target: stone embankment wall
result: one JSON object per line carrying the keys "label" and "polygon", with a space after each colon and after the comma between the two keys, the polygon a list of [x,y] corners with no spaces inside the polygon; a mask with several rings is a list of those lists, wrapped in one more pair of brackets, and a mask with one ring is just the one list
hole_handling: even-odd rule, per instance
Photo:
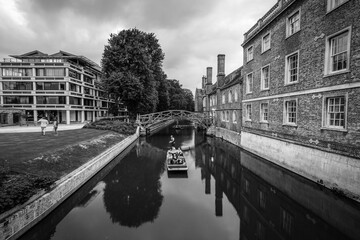
{"label": "stone embankment wall", "polygon": [[241,147],[241,134],[235,131],[229,130],[225,128],[215,127],[216,126],[211,126],[207,131],[207,135],[216,136],[214,137],[220,138],[229,142],[237,146]]}
{"label": "stone embankment wall", "polygon": [[207,131],[207,135],[218,137],[253,153],[280,166],[285,168],[315,182],[357,201],[360,201],[360,190],[359,186],[360,180],[360,160],[355,158],[325,151],[296,143],[289,140],[282,140],[245,132],[238,133],[227,129],[212,126]]}
{"label": "stone embankment wall", "polygon": [[32,201],[25,204],[22,208],[8,216],[1,216],[0,223],[0,240],[7,239],[16,239],[46,216],[78,189],[122,152],[129,146],[138,139],[140,133],[138,128],[136,133],[128,137],[119,143],[110,148],[90,161],[58,181],[57,181],[56,186],[51,192],[47,193]]}
{"label": "stone embankment wall", "polygon": [[241,147],[256,154],[257,155],[307,178],[323,185],[338,192],[356,200],[360,202],[360,190],[359,186],[360,180],[360,160],[358,159],[338,154],[328,152],[291,142],[245,132],[241,132]]}
{"label": "stone embankment wall", "polygon": [[[315,218],[311,217],[314,214],[327,221],[330,225],[335,226],[351,238],[355,236],[360,236],[360,228],[355,227],[360,221],[359,211],[355,205],[349,203],[341,198],[335,198],[330,192],[323,187],[320,187],[315,183],[308,182],[304,185],[304,179],[298,177],[297,174],[284,170],[276,164],[270,164],[265,160],[254,161],[254,155],[245,151],[240,152],[241,165],[252,172],[271,185],[276,187],[281,192],[285,194],[310,211],[301,212],[310,220]],[[273,191],[269,191],[268,194],[276,194],[276,189],[273,189]]]}

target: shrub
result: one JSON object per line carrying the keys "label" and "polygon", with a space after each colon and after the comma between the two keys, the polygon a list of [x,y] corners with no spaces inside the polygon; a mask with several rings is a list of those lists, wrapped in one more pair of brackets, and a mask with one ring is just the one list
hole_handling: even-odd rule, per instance
{"label": "shrub", "polygon": [[104,130],[109,130],[113,131],[126,135],[131,135],[135,133],[136,131],[136,127],[133,122],[127,123],[128,122],[123,122],[116,120],[106,120],[102,119],[102,120],[89,123],[84,126],[84,128],[90,128]]}

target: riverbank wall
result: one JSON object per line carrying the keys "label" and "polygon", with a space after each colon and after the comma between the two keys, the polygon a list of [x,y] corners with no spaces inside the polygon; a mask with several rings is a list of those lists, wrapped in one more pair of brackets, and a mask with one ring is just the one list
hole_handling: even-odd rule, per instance
{"label": "riverbank wall", "polygon": [[11,240],[16,239],[44,218],[69,197],[77,190],[108,164],[117,156],[124,151],[138,139],[140,135],[140,130],[138,127],[136,133],[126,138],[117,144],[108,149],[85,164],[59,180],[55,184],[55,188],[50,191],[50,192],[42,194],[22,205],[18,210],[7,215],[6,212],[0,219],[0,240]]}
{"label": "riverbank wall", "polygon": [[212,126],[209,129],[208,127],[206,134],[210,136],[214,136],[215,137],[220,138],[233,144],[237,146],[241,147],[241,134],[237,132],[223,128]]}
{"label": "riverbank wall", "polygon": [[[330,225],[335,226],[348,236],[350,238],[354,238],[354,236],[360,236],[360,229],[356,227],[360,220],[359,209],[353,204],[349,203],[349,199],[336,196],[328,189],[304,178],[299,178],[298,175],[290,171],[284,171],[281,167],[262,158],[258,157],[259,161],[254,161],[254,154],[241,150],[240,155],[241,166],[249,170],[267,183],[271,185],[271,189],[266,194],[277,195],[278,190],[286,195],[310,211],[300,212],[307,219],[313,222],[313,224],[322,224],[314,220],[317,216],[327,221]],[[277,189],[272,189],[274,185]]]}
{"label": "riverbank wall", "polygon": [[296,143],[289,140],[284,140],[250,133],[243,131],[240,133],[226,129],[212,126],[207,131],[207,135],[214,136],[225,140],[248,151],[304,177],[347,197],[360,202],[360,160],[355,158],[325,151]]}
{"label": "riverbank wall", "polygon": [[176,120],[166,120],[168,121],[163,121],[155,124],[146,129],[142,128],[140,132],[140,135],[143,136],[150,135],[154,134],[164,128],[176,122],[174,121]]}

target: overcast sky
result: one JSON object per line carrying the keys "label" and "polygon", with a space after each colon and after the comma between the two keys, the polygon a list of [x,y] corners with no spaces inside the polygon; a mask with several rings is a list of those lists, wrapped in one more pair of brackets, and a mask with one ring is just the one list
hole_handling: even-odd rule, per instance
{"label": "overcast sky", "polygon": [[117,33],[123,29],[136,28],[142,31],[155,33],[165,54],[163,65],[169,79],[177,79],[184,87],[194,91],[196,87],[201,88],[201,77],[206,74],[206,67],[213,67],[213,82],[216,81],[217,61],[217,54],[225,54],[225,73],[228,74],[243,64],[242,51],[243,34],[248,31],[278,0],[0,0],[0,59],[12,54],[21,54],[35,50],[50,54],[63,50],[78,55],[83,55],[100,64],[104,48],[111,33]]}

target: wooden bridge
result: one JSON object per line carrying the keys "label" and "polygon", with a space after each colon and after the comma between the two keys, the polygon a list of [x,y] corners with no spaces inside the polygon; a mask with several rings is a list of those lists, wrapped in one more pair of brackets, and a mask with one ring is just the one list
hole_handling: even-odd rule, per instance
{"label": "wooden bridge", "polygon": [[158,112],[142,115],[138,115],[136,120],[136,124],[146,129],[151,127],[152,126],[168,120],[189,120],[195,123],[195,126],[198,126],[202,128],[208,128],[212,123],[212,118],[209,114],[208,112],[193,112],[182,110],[170,110],[166,111]]}

